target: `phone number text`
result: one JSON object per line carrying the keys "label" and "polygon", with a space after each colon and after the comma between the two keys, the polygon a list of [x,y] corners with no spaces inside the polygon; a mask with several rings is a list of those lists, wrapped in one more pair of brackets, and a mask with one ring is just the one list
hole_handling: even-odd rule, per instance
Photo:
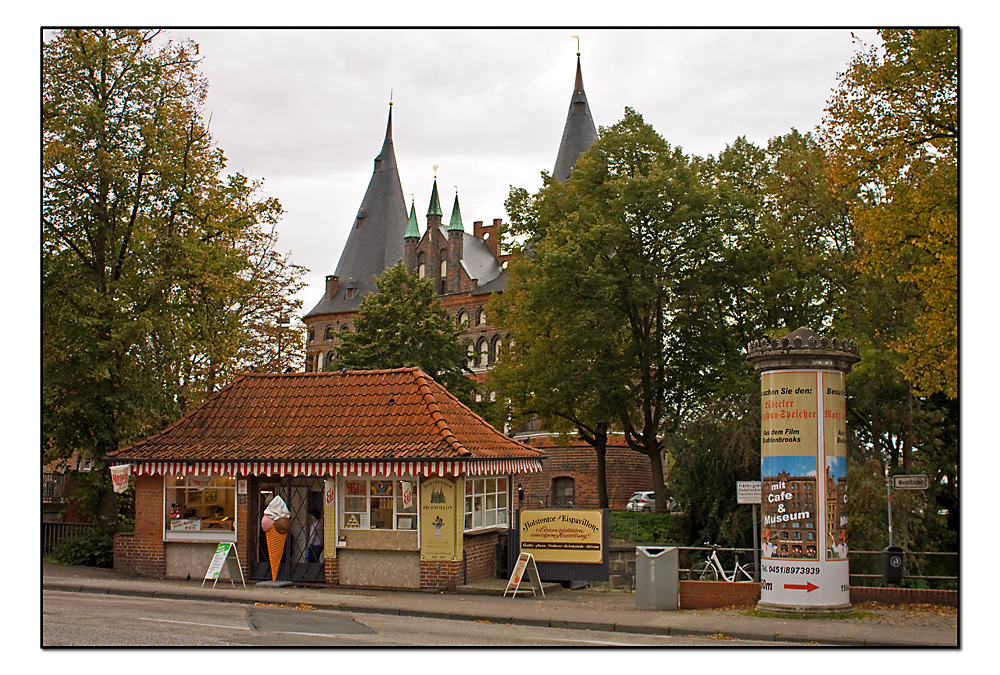
{"label": "phone number text", "polygon": [[770,565],[766,564],[761,567],[763,572],[790,574],[820,574],[820,567],[789,567],[778,565]]}

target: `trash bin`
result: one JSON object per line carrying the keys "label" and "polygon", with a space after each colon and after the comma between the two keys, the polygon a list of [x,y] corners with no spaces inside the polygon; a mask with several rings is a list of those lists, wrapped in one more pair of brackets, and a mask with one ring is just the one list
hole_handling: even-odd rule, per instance
{"label": "trash bin", "polygon": [[636,547],[636,585],[636,605],[638,609],[678,610],[678,574],[679,566],[678,549],[674,547]]}
{"label": "trash bin", "polygon": [[883,549],[883,579],[886,584],[900,584],[902,580],[903,572],[904,552],[902,548],[898,547],[887,547]]}

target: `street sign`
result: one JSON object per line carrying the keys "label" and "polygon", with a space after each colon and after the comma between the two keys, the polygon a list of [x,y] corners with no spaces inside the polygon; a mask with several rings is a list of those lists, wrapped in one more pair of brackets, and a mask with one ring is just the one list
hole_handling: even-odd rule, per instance
{"label": "street sign", "polygon": [[927,475],[896,475],[892,477],[892,487],[895,489],[903,489],[921,490],[929,488],[929,481]]}
{"label": "street sign", "polygon": [[761,481],[737,481],[737,504],[761,504]]}

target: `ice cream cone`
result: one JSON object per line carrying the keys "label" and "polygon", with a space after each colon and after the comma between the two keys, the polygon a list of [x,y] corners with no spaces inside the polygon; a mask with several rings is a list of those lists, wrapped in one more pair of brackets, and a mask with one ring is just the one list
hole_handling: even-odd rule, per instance
{"label": "ice cream cone", "polygon": [[279,565],[283,555],[285,541],[288,534],[279,532],[273,527],[265,532],[271,569],[272,581],[276,582],[278,573]]}

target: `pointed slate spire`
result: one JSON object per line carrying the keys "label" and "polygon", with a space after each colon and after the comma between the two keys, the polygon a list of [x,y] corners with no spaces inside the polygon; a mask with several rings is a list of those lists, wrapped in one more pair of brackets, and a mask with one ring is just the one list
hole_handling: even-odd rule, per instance
{"label": "pointed slate spire", "polygon": [[305,317],[338,312],[354,311],[359,307],[362,297],[376,290],[375,278],[402,259],[404,252],[404,237],[408,224],[405,202],[398,173],[392,138],[392,111],[391,102],[385,136],[381,150],[374,163],[374,171],[337,266],[335,275],[338,279],[338,287],[334,297],[321,300]]}
{"label": "pointed slate spire", "polygon": [[420,235],[415,210],[415,206],[413,201],[411,198],[411,206],[407,228],[405,235],[406,238],[414,237],[419,239]]}
{"label": "pointed slate spire", "polygon": [[576,160],[580,155],[588,150],[598,135],[591,113],[583,85],[582,72],[579,52],[577,52],[577,61],[576,76],[573,93],[553,173],[554,177],[561,182],[565,182],[569,177]]}
{"label": "pointed slate spire", "polygon": [[460,210],[458,195],[456,191],[454,204],[448,229],[450,231],[460,231],[464,232],[464,227]]}

